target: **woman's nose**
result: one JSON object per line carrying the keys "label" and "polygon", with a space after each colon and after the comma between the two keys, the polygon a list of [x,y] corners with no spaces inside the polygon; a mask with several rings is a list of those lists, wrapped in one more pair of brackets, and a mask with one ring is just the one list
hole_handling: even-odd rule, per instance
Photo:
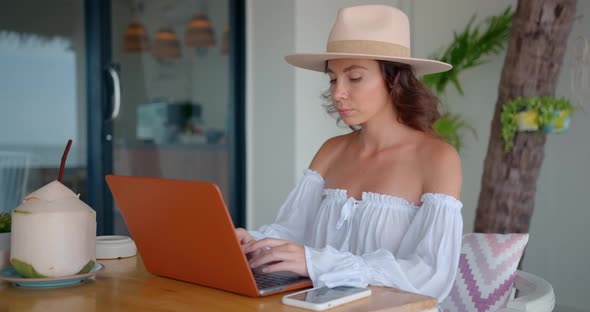
{"label": "woman's nose", "polygon": [[347,96],[347,92],[346,87],[343,82],[337,81],[336,82],[333,87],[332,93],[332,97],[337,100],[345,99]]}

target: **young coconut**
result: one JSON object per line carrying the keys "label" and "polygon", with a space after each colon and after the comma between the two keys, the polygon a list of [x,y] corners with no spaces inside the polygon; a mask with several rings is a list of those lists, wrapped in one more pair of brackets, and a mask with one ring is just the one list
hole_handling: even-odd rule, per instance
{"label": "young coconut", "polygon": [[24,277],[57,277],[88,273],[95,265],[96,212],[79,199],[77,195],[61,183],[66,156],[71,144],[71,139],[66,148],[60,169],[58,180],[48,184],[26,196],[22,204],[12,211],[12,221],[11,252],[10,261],[15,270]]}

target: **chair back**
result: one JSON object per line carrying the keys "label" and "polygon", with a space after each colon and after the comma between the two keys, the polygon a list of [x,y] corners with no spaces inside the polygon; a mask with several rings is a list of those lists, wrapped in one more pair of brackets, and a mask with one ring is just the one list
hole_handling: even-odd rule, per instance
{"label": "chair back", "polygon": [[441,304],[442,312],[487,312],[496,311],[505,308],[512,292],[513,282],[517,273],[517,266],[530,235],[514,233],[508,234],[484,233],[467,233],[463,237],[459,266],[454,285],[448,297]]}

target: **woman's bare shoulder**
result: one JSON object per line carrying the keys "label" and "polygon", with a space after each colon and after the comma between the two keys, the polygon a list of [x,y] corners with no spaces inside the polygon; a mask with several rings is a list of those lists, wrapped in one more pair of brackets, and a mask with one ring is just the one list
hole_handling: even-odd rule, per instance
{"label": "woman's bare shoulder", "polygon": [[448,143],[435,138],[430,137],[425,139],[420,150],[420,155],[421,167],[424,168],[423,175],[423,183],[424,193],[438,193],[447,194],[459,199],[460,197],[462,182],[462,168],[460,156],[456,149]]}
{"label": "woman's bare shoulder", "polygon": [[331,138],[324,142],[320,148],[315,155],[309,167],[313,170],[317,172],[321,175],[324,175],[332,160],[337,155],[343,150],[348,143],[353,133],[349,133]]}

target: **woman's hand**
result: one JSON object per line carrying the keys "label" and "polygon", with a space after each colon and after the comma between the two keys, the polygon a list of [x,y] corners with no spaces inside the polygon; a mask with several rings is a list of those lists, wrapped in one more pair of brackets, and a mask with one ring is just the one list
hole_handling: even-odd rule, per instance
{"label": "woman's hand", "polygon": [[244,253],[246,253],[245,250],[250,244],[256,241],[250,233],[246,230],[242,228],[236,228],[235,231],[241,246]]}
{"label": "woman's hand", "polygon": [[309,276],[306,265],[305,250],[303,246],[291,241],[271,238],[265,238],[250,244],[245,250],[246,253],[253,253],[252,257],[249,261],[251,268],[255,268],[265,264],[268,265],[262,268],[262,272],[267,273],[282,271],[289,271],[302,276]]}

